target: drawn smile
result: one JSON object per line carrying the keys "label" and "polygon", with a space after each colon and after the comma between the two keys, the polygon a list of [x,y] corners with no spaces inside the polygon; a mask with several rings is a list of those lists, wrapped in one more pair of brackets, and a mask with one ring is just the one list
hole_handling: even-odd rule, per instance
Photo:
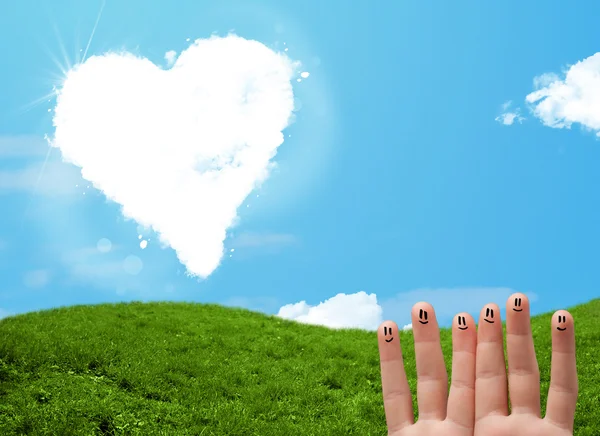
{"label": "drawn smile", "polygon": [[458,327],[459,330],[465,330],[469,327]]}
{"label": "drawn smile", "polygon": [[[520,308],[522,304],[522,299],[518,297],[516,298],[515,299],[515,304],[514,302],[515,307],[513,307],[513,311],[520,312],[524,309],[522,309]],[[518,310],[517,308],[518,306]]]}
{"label": "drawn smile", "polygon": [[426,310],[420,309],[419,316],[419,322],[422,324],[428,324],[428,315]]}
{"label": "drawn smile", "polygon": [[486,314],[484,320],[489,323],[494,323],[494,321],[493,320],[491,321],[487,319],[488,316],[493,319],[494,318],[494,313],[493,309],[489,308],[486,308]]}
{"label": "drawn smile", "polygon": [[[566,316],[562,316],[560,315],[559,314],[558,319],[559,324],[562,323],[566,323]],[[557,330],[561,331],[565,331],[566,330],[566,326],[565,328],[558,326],[557,325]]]}
{"label": "drawn smile", "polygon": [[384,339],[387,343],[391,342],[394,339],[392,331],[392,327],[390,327],[384,326],[384,336],[386,336],[390,335],[391,337],[388,339]]}

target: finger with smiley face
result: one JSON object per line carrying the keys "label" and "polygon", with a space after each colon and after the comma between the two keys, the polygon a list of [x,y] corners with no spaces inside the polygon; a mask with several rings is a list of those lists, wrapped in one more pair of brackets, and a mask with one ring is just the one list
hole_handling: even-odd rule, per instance
{"label": "finger with smiley face", "polygon": [[514,293],[506,300],[506,341],[508,365],[508,383],[512,414],[525,413],[530,413],[540,417],[540,374],[533,341],[530,319],[530,304],[526,295],[521,293]]}
{"label": "finger with smiley face", "polygon": [[389,429],[394,429],[398,430],[414,423],[414,419],[412,403],[412,398],[403,363],[403,357],[400,342],[400,337],[398,327],[396,323],[392,321],[385,321],[378,327],[378,341],[380,356],[380,363],[382,384],[382,388],[386,421]]}
{"label": "finger with smiley face", "polygon": [[498,305],[491,303],[483,307],[480,313],[477,336],[476,373],[475,395],[476,401],[476,419],[493,414],[508,416],[508,402],[507,379],[504,352],[502,324]]}
{"label": "finger with smiley face", "polygon": [[448,400],[447,418],[466,428],[470,427],[474,421],[474,406],[475,398],[474,394],[475,380],[475,355],[477,343],[477,335],[475,322],[472,316],[467,313],[460,313],[453,319],[452,330],[452,340],[453,350],[451,383]]}
{"label": "finger with smiley face", "polygon": [[448,378],[440,341],[440,332],[434,310],[431,304],[424,302],[419,302],[413,306],[411,313],[414,338],[414,342],[417,372],[417,400],[419,412],[419,419],[443,420],[447,413]]}
{"label": "finger with smiley face", "polygon": [[572,430],[578,393],[578,383],[576,363],[574,323],[572,315],[568,311],[560,310],[553,314],[551,323],[552,329],[552,343],[551,376],[546,412],[546,419]]}

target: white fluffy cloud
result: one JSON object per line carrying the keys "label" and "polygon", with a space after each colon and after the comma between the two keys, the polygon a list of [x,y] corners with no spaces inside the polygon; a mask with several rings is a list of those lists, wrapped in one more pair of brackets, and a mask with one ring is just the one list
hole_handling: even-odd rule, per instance
{"label": "white fluffy cloud", "polygon": [[503,111],[500,115],[495,118],[495,120],[504,125],[512,125],[516,121],[521,123],[526,119],[520,115],[520,108],[517,108],[510,110],[512,105],[512,101],[506,101],[502,106],[502,111]]}
{"label": "white fluffy cloud", "polygon": [[145,59],[126,53],[112,53],[91,57],[70,71],[57,97],[54,120],[55,132],[52,145],[60,149],[65,160],[80,167],[82,176],[112,200],[121,205],[123,214],[158,233],[162,243],[172,247],[191,275],[205,278],[217,268],[223,255],[226,232],[235,222],[238,208],[257,185],[267,177],[273,165],[272,160],[284,139],[282,132],[290,122],[294,106],[292,82],[298,66],[283,54],[275,52],[261,43],[231,35],[224,38],[215,37],[196,41],[179,55],[171,69],[164,70]]}
{"label": "white fluffy cloud", "polygon": [[377,302],[377,298],[375,294],[368,294],[362,291],[352,294],[348,294],[340,293],[333,297],[312,307],[304,301],[293,304],[282,306],[276,316],[308,324],[321,325],[333,328],[359,328],[369,330],[376,330],[379,325],[382,321],[382,310]]}
{"label": "white fluffy cloud", "polygon": [[566,70],[564,80],[554,73],[547,73],[533,79],[535,91],[526,96],[526,100],[531,106],[532,113],[545,125],[554,128],[570,128],[574,123],[578,123],[586,129],[593,131],[600,137],[600,52],[599,52],[571,66]]}

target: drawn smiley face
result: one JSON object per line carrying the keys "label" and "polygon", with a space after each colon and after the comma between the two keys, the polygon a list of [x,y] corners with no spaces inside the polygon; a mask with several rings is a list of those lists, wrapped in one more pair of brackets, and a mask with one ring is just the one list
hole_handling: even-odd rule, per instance
{"label": "drawn smiley face", "polygon": [[426,310],[420,309],[419,314],[419,322],[422,324],[428,324],[428,315]]}
{"label": "drawn smiley face", "polygon": [[559,326],[557,326],[557,330],[561,331],[565,331],[566,329],[566,327],[561,327],[560,324],[566,324],[566,316],[562,315],[563,316],[559,315],[558,318],[558,320]]}
{"label": "drawn smiley face", "polygon": [[457,317],[458,325],[458,329],[461,330],[467,330],[468,328],[466,321],[466,318],[463,316],[459,316]]}
{"label": "drawn smiley face", "polygon": [[390,336],[390,338],[389,339],[385,339],[385,342],[390,342],[394,339],[392,331],[392,327],[390,327],[384,326],[384,336]]}
{"label": "drawn smiley face", "polygon": [[[488,307],[487,309],[486,307],[486,315],[483,320],[489,323],[494,323],[494,310]],[[489,318],[491,319],[488,319]]]}
{"label": "drawn smiley face", "polygon": [[515,299],[514,304],[513,311],[517,312],[521,312],[524,310],[521,308],[522,304],[522,299],[518,297],[516,298]]}

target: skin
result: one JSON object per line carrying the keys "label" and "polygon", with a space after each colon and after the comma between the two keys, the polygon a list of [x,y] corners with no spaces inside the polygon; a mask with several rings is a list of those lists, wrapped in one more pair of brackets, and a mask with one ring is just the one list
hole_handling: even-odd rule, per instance
{"label": "skin", "polygon": [[[553,315],[551,324],[552,346],[551,378],[545,418],[541,418],[539,370],[532,339],[529,302],[525,294],[517,293],[507,299],[506,314],[508,373],[505,364],[502,327],[499,307],[491,302],[481,310],[478,331],[472,317],[465,313],[458,314],[453,320],[452,331],[453,354],[452,359],[452,380],[449,395],[447,391],[447,376],[440,344],[439,329],[432,305],[423,302],[415,304],[411,313],[414,332],[417,373],[417,397],[419,418],[415,424],[413,417],[412,399],[405,373],[397,325],[389,320],[382,323],[378,330],[383,396],[389,436],[425,436],[441,434],[452,436],[572,436],[578,388],[575,354],[574,318],[566,311],[560,310]],[[507,406],[510,397],[511,414]]]}
{"label": "skin", "polygon": [[[476,328],[473,318],[465,313],[461,313],[461,329],[467,326],[466,330],[459,330],[458,317],[454,319],[452,328],[453,350],[452,384],[448,396],[448,378],[440,343],[439,329],[433,308],[430,304],[422,302],[414,306],[411,313],[413,328],[417,366],[417,401],[420,414],[419,420],[415,423],[413,417],[412,398],[403,364],[402,352],[396,323],[389,321],[382,323],[378,330],[383,396],[389,435],[400,436],[425,436],[429,435],[468,436],[473,434],[475,379]],[[386,342],[392,335],[394,340]],[[427,311],[427,320],[423,315]],[[388,330],[391,326],[391,336]]]}
{"label": "skin", "polygon": [[[552,345],[551,378],[545,417],[541,419],[540,398],[540,374],[533,343],[530,321],[530,304],[525,294],[516,293],[509,297],[506,304],[507,314],[506,327],[507,335],[508,373],[505,369],[501,321],[497,310],[498,323],[493,324],[481,323],[479,328],[476,367],[476,410],[475,435],[502,436],[506,435],[523,436],[573,436],[573,425],[578,392],[578,385],[576,365],[574,324],[572,316],[566,311],[560,310],[554,313],[551,323]],[[511,404],[511,414],[508,413],[508,397]],[[487,306],[498,308],[493,303]],[[485,315],[485,307],[480,316]]]}

